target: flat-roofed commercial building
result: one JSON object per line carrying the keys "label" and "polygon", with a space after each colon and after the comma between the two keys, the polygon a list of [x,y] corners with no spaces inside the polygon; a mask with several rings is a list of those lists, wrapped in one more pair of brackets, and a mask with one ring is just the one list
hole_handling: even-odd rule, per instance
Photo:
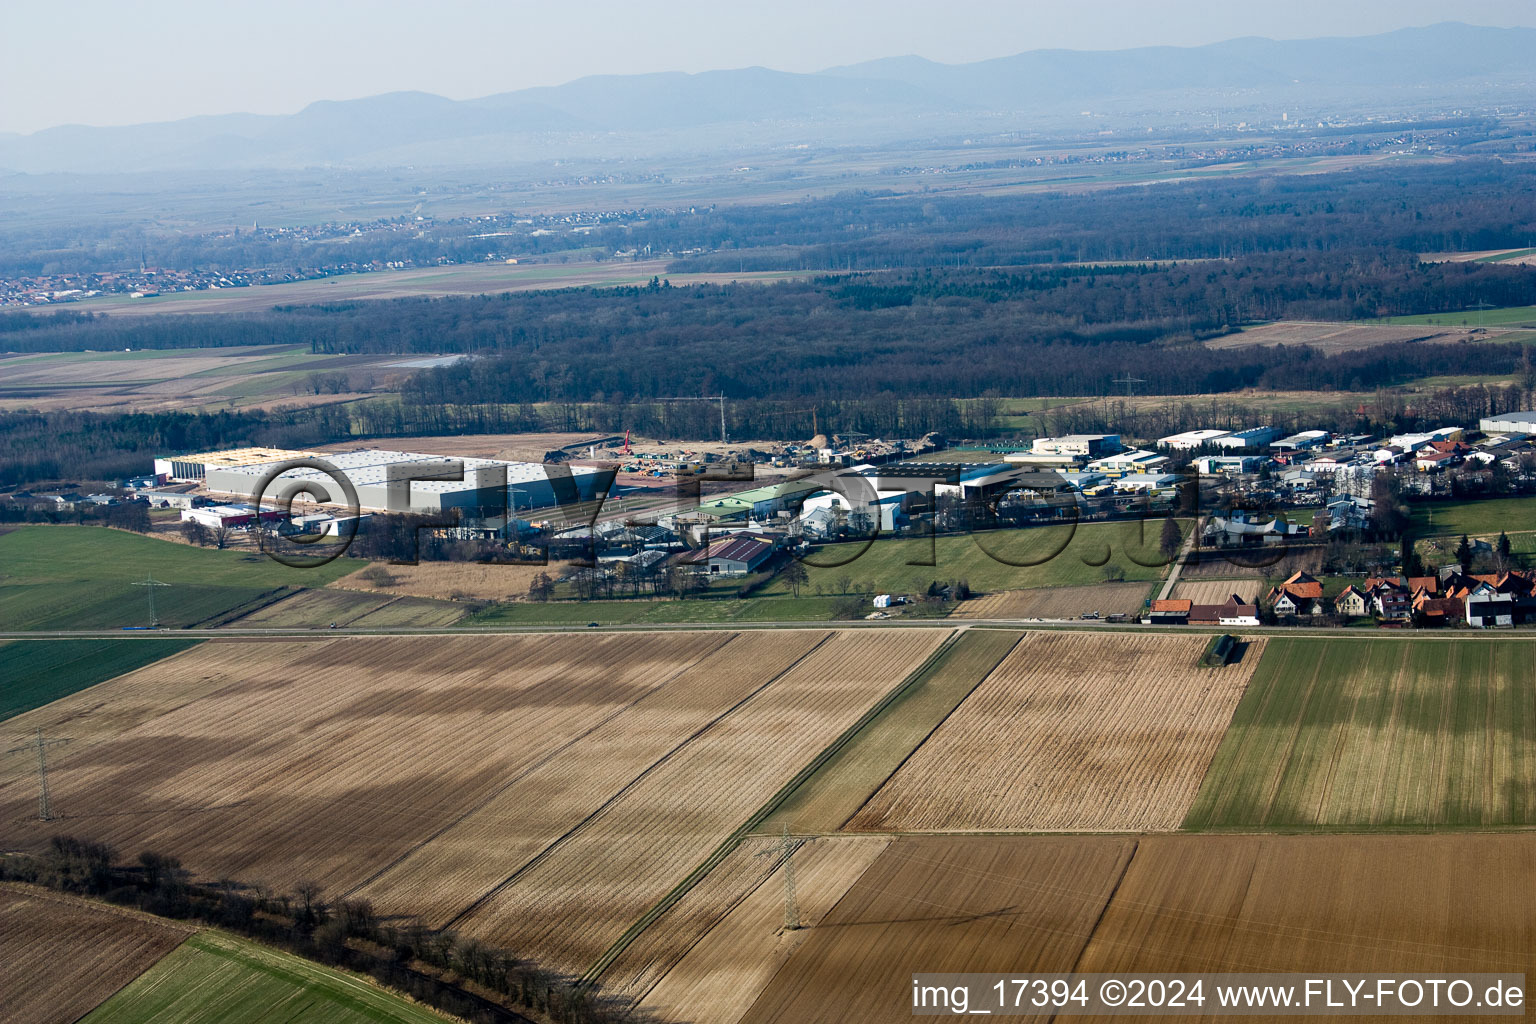
{"label": "flat-roofed commercial building", "polygon": [[154,459],[154,474],[165,482],[203,482],[210,470],[241,467],[317,457],[315,452],[287,450],[265,447],[248,447],[230,450],[159,458]]}
{"label": "flat-roofed commercial building", "polygon": [[[595,491],[605,490],[612,474],[595,467],[565,464],[552,465],[471,458],[456,458],[388,450],[362,449],[349,452],[313,456],[333,466],[354,487],[361,510],[430,513],[456,509],[496,516],[510,509],[523,510],[569,504],[592,499]],[[263,464],[210,467],[203,483],[209,491],[254,501],[264,478],[280,470],[283,460]],[[337,481],[320,469],[298,467],[280,472],[266,485],[264,497],[273,501],[302,481],[324,488],[330,503],[341,504],[347,500]]]}

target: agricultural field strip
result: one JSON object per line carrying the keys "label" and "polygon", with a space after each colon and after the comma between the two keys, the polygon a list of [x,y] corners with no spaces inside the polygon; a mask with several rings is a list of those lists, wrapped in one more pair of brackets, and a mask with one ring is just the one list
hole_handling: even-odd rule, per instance
{"label": "agricultural field strip", "polygon": [[752,832],[771,835],[786,824],[795,835],[837,832],[997,666],[1025,635],[1010,631],[962,628],[877,714],[826,759],[801,784],[783,798]]}
{"label": "agricultural field strip", "polygon": [[[607,961],[597,979],[605,996],[621,998],[632,1007],[702,940],[714,927],[782,868],[785,860],[776,845],[743,841],[645,928],[612,959]],[[783,904],[780,895],[780,920],[782,924]],[[803,855],[795,864],[803,867]],[[793,846],[797,853],[801,844]]]}
{"label": "agricultural field strip", "polygon": [[1536,781],[1536,717],[1528,698],[1533,671],[1525,649],[1502,637],[1405,646],[1378,639],[1364,647],[1335,638],[1277,638],[1239,707],[1185,822],[1185,828],[1364,827],[1416,826],[1502,828],[1530,825],[1536,818],[1536,807],[1527,795]]}
{"label": "agricultural field strip", "polygon": [[584,979],[595,981],[636,941],[660,918],[672,912],[675,906],[692,896],[695,886],[708,881],[711,873],[735,853],[770,816],[840,754],[872,723],[923,680],[929,678],[948,657],[964,636],[964,629],[951,633],[896,687],[879,700],[785,784],[758,810],[720,844],[711,855],[693,869],[677,886],[629,927],[587,972]]}
{"label": "agricultural field strip", "polygon": [[[1079,969],[1085,972],[1118,971],[1435,970],[1530,971],[1536,964],[1528,923],[1530,910],[1529,887],[1515,882],[1536,866],[1536,836],[1509,833],[1476,835],[1156,836],[1144,837],[1120,887],[1089,942]],[[1486,941],[1490,935],[1516,935],[1525,944],[1523,952]],[[1507,885],[1488,884],[1502,875]]]}
{"label": "agricultural field strip", "polygon": [[177,947],[194,930],[183,924],[72,896],[8,883],[0,885],[0,1005],[8,1024],[34,1024],[75,1019],[97,1006]]}
{"label": "agricultural field strip", "polygon": [[[672,958],[651,958],[639,942],[604,973],[602,992],[640,1008],[642,1014],[665,1020],[688,1020],[695,1024],[722,1024],[739,1018],[782,965],[893,841],[891,837],[820,837],[801,841],[795,851],[796,904],[802,929],[783,933],[783,861],[778,857],[756,857],[761,850],[751,850],[753,861],[774,860],[772,870],[723,908],[716,904],[709,927],[694,934],[692,940]],[[668,932],[677,927],[670,917],[659,925]]]}
{"label": "agricultural field strip", "polygon": [[[461,922],[461,931],[510,948],[535,950],[556,969],[578,974],[587,968],[714,849],[737,832],[770,797],[892,689],[892,676],[900,683],[948,637],[948,630],[886,634],[840,633],[767,688],[704,733],[604,812],[563,846]],[[570,925],[575,919],[587,922],[579,934]]]}
{"label": "agricultural field strip", "polygon": [[[1203,643],[1199,635],[1082,633],[1031,632],[889,779],[845,827],[852,831],[1135,831],[1175,829],[1184,819],[1262,650],[1263,640],[1251,641],[1241,664],[1212,670],[1196,667]],[[992,770],[985,776],[956,769],[984,763]]]}
{"label": "agricultural field strip", "polygon": [[[840,1022],[855,1012],[861,1021],[910,1020],[911,1011],[906,982],[912,971],[958,971],[1071,972],[1127,868],[1137,841],[1130,837],[901,836],[853,883],[791,959],[774,974],[742,1019],[752,1024]],[[1080,883],[1090,879],[1099,883],[1091,888]]]}
{"label": "agricultural field strip", "polygon": [[[724,638],[614,635],[437,639],[424,641],[329,642],[296,653],[262,645],[260,672],[166,716],[93,749],[93,759],[60,761],[56,792],[102,830],[96,835],[121,847],[176,849],[190,866],[212,874],[292,885],[298,871],[329,887],[342,886],[393,857],[420,834],[455,816],[459,800],[471,801],[497,778],[583,728],[590,701],[606,706],[605,693],[622,694],[680,656],[693,661],[688,645],[715,648]],[[325,675],[328,668],[351,673],[329,698],[321,687],[297,685],[294,677]],[[508,685],[499,665],[544,659]],[[425,681],[407,667],[416,660],[431,662],[437,671]],[[0,789],[0,808],[26,797],[14,786]],[[509,747],[503,740],[514,733],[526,741]],[[548,657],[550,643],[568,659]],[[422,774],[424,763],[436,763],[434,774]]]}
{"label": "agricultural field strip", "polygon": [[[791,668],[833,635],[830,631],[796,631],[791,637],[729,635],[723,644],[680,671],[664,684],[610,715],[570,743],[536,761],[458,818],[349,890],[400,912],[410,913],[435,926],[445,926],[472,911],[601,812],[689,742]],[[699,720],[683,724],[693,732],[679,735],[675,704],[699,704]],[[739,695],[723,678],[737,665],[748,692]],[[784,667],[762,648],[792,646]],[[488,847],[500,852],[494,862],[483,855]],[[660,722],[649,721],[652,710]]]}
{"label": "agricultural field strip", "polygon": [[221,1024],[226,1021],[317,1020],[332,1024],[434,1024],[457,1020],[378,986],[368,979],[214,931],[201,931],[85,1018],[82,1024]]}
{"label": "agricultural field strip", "polygon": [[[760,867],[751,885],[733,876],[749,873],[738,866],[743,849],[754,848],[754,861],[772,851],[778,835],[775,826],[790,823],[797,800],[807,797],[821,815],[836,814],[831,828],[843,824],[891,772],[891,751],[898,762],[921,741],[911,730],[915,725],[926,737],[936,726],[930,719],[947,715],[998,664],[1023,634],[962,630],[956,631],[903,683],[869,713],[867,720],[847,733],[812,765],[802,782],[789,786],[754,817],[763,819],[754,826],[750,821],[738,843],[695,882],[684,881],[687,891],[642,926],[629,943],[619,942],[590,973],[611,990],[616,986],[632,1001],[644,997],[634,990],[655,986],[668,965],[678,963],[687,953],[672,936],[684,907],[699,905],[704,893],[721,888],[721,876],[733,879],[735,889],[708,902],[711,907],[737,903],[752,896],[765,875]],[[863,768],[876,774],[860,778],[851,800],[838,812],[820,806],[831,797],[821,790],[849,786],[848,771]],[[694,938],[688,947],[704,938],[697,921],[705,916],[712,927],[731,911],[695,912],[687,917]],[[893,727],[909,726],[892,738],[885,735]],[[798,821],[790,829],[798,838],[805,830]],[[672,948],[671,960],[664,959],[668,943]],[[797,849],[808,841],[796,838]],[[964,693],[952,692],[957,683]]]}

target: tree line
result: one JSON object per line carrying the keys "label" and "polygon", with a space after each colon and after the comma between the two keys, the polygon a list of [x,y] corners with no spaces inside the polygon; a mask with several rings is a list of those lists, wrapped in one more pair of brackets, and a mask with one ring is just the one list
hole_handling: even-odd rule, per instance
{"label": "tree line", "polygon": [[528,1024],[517,1008],[570,1024],[606,1024],[623,1018],[622,1008],[530,960],[446,929],[429,930],[418,922],[385,920],[366,899],[330,899],[318,883],[300,881],[288,892],[230,882],[198,884],[175,856],[148,849],[126,863],[110,845],[68,836],[54,836],[39,854],[13,854],[0,858],[0,878],[97,898],[163,917],[219,927],[323,963],[370,975],[382,984],[441,1011],[481,1024]]}

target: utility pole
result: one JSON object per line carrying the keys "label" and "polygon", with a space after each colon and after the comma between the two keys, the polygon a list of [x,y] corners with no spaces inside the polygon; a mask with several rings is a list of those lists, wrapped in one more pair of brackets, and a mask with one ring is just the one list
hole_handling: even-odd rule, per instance
{"label": "utility pole", "polygon": [[722,393],[716,396],[704,396],[700,397],[688,396],[671,397],[658,399],[658,401],[695,401],[718,402],[720,409],[720,427],[722,444],[727,443],[726,414],[726,396]]}
{"label": "utility pole", "polygon": [[790,836],[788,823],[784,822],[781,839],[773,846],[753,855],[759,857],[772,855],[782,857],[783,867],[784,905],[784,931],[798,930],[801,926],[796,901],[794,868],[792,857],[798,844]]}
{"label": "utility pole", "polygon": [[39,820],[47,822],[55,819],[51,807],[47,776],[46,750],[49,746],[60,745],[70,742],[68,738],[45,740],[42,729],[38,728],[34,741],[11,748],[6,753],[14,753],[35,750],[36,755],[40,789],[39,796]]}
{"label": "utility pole", "polygon": [[157,617],[153,595],[156,587],[167,587],[171,585],[153,579],[152,575],[146,574],[146,580],[135,583],[132,585],[145,587],[148,598],[150,628],[157,627],[161,624]]}

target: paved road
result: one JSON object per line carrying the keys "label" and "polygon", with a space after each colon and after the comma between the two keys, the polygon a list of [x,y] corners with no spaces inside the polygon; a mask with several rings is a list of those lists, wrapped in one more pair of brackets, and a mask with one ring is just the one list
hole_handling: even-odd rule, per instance
{"label": "paved road", "polygon": [[1196,542],[1201,525],[1201,519],[1197,516],[1188,537],[1171,567],[1169,575],[1163,587],[1158,596],[1158,600],[1163,600],[1168,598],[1177,582],[1184,562],[1192,550]]}

